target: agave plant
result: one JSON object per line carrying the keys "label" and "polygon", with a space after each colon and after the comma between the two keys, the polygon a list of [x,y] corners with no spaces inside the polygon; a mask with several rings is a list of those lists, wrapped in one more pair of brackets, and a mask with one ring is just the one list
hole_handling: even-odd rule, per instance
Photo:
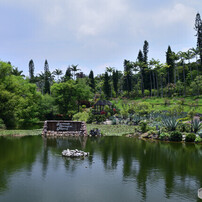
{"label": "agave plant", "polygon": [[193,119],[191,123],[192,127],[192,131],[193,129],[194,133],[198,133],[196,132],[199,131],[202,127],[202,121],[201,123],[199,119]]}
{"label": "agave plant", "polygon": [[180,121],[176,119],[178,118],[174,116],[166,116],[162,117],[162,124],[170,131],[175,131],[179,122]]}
{"label": "agave plant", "polygon": [[137,125],[142,119],[142,117],[135,115],[133,116],[133,120],[131,121],[135,122],[133,123]]}

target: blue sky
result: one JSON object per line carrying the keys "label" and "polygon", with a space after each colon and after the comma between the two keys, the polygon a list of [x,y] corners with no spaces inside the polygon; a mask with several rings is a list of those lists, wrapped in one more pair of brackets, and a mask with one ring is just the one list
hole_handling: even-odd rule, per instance
{"label": "blue sky", "polygon": [[169,44],[174,52],[183,51],[196,46],[196,40],[194,26],[195,17],[197,12],[202,13],[202,0],[196,0],[109,0],[17,0],[0,0],[0,60],[4,61],[8,61],[28,75],[28,62],[33,59],[35,66],[35,74],[39,73],[43,71],[45,58],[48,60],[50,70],[52,71],[57,68],[65,71],[69,64],[79,64],[79,68],[86,74],[92,69],[96,74],[104,72],[107,66],[115,67],[116,69],[123,70],[123,59],[135,61],[140,48],[141,50],[145,39],[149,42],[149,59],[153,58],[158,59],[162,62],[165,62],[165,53]]}

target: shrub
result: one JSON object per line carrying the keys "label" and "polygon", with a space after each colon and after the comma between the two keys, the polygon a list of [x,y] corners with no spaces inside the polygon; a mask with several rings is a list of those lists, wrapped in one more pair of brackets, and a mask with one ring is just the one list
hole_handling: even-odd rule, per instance
{"label": "shrub", "polygon": [[116,118],[113,118],[112,121],[112,125],[116,125],[117,123],[116,122]]}
{"label": "shrub", "polygon": [[182,141],[182,133],[177,131],[174,131],[170,133],[170,140],[173,141]]}
{"label": "shrub", "polygon": [[2,119],[0,117],[0,129],[6,129],[6,127]]}
{"label": "shrub", "polygon": [[170,104],[170,100],[169,99],[165,99],[164,102],[165,107],[166,106]]}
{"label": "shrub", "polygon": [[196,135],[192,133],[188,133],[185,138],[185,141],[188,142],[194,142],[196,138]]}
{"label": "shrub", "polygon": [[199,135],[197,138],[196,136],[195,142],[198,143],[202,142],[202,139]]}
{"label": "shrub", "polygon": [[179,130],[181,132],[191,132],[191,125],[192,124],[188,123],[179,122],[178,127],[177,125],[177,130]]}
{"label": "shrub", "polygon": [[183,106],[182,105],[178,105],[174,104],[176,105],[171,105],[168,110],[168,113],[173,116],[176,116],[181,114],[184,110]]}
{"label": "shrub", "polygon": [[202,130],[198,131],[198,133],[197,133],[202,139]]}
{"label": "shrub", "polygon": [[170,134],[164,132],[160,134],[159,139],[162,140],[169,140],[170,136]]}
{"label": "shrub", "polygon": [[99,123],[106,121],[106,119],[105,115],[95,115],[95,120],[98,124]]}
{"label": "shrub", "polygon": [[144,95],[146,96],[150,96],[150,91],[148,90],[144,90]]}
{"label": "shrub", "polygon": [[144,120],[145,121],[141,121],[139,125],[140,125],[140,129],[142,133],[144,133],[148,131],[148,125],[146,121]]}
{"label": "shrub", "polygon": [[153,136],[154,135],[158,135],[158,131],[152,129],[148,131],[148,135]]}
{"label": "shrub", "polygon": [[138,103],[135,107],[135,112],[139,114],[141,116],[143,116],[149,114],[151,112],[152,108],[151,104],[150,104],[146,102],[140,102],[142,103]]}
{"label": "shrub", "polygon": [[89,113],[84,111],[85,112],[80,112],[75,114],[74,116],[73,114],[73,120],[79,121],[83,121],[87,122],[87,121],[89,118]]}

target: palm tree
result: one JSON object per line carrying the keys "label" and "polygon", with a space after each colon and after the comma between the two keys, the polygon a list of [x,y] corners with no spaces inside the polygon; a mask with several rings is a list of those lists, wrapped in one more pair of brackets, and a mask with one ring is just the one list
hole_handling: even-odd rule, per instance
{"label": "palm tree", "polygon": [[75,80],[75,75],[77,71],[81,70],[76,68],[79,66],[77,65],[79,64],[75,65],[72,64],[71,67],[71,71],[73,71],[73,76]]}
{"label": "palm tree", "polygon": [[110,73],[109,77],[110,77],[111,91],[111,98],[112,96],[112,76],[111,76],[114,69],[114,67],[106,67],[106,71]]}
{"label": "palm tree", "polygon": [[144,97],[144,75],[143,77],[144,73],[143,71],[144,71],[145,64],[146,63],[137,61],[136,63],[135,61],[135,65],[138,69],[139,68],[141,79],[141,85],[142,97]]}
{"label": "palm tree", "polygon": [[178,74],[178,81],[179,79],[179,71],[177,65],[176,67],[176,63],[179,59],[178,53],[177,55],[175,52],[172,52],[171,57],[170,55],[171,58],[174,62],[174,82],[175,86],[177,81],[176,82],[177,78],[176,80],[177,76]]}
{"label": "palm tree", "polygon": [[185,60],[188,60],[188,66],[190,70],[191,78],[191,82],[193,79],[192,72],[192,68],[190,64],[190,61],[194,56],[193,52],[192,52],[190,48],[186,53],[185,51]]}
{"label": "palm tree", "polygon": [[23,72],[24,71],[19,71],[18,68],[19,67],[13,67],[13,68],[11,73],[16,76],[17,76],[25,77],[26,76],[22,74]]}
{"label": "palm tree", "polygon": [[53,71],[53,74],[57,76],[57,80],[59,83],[59,78],[62,74],[62,70],[58,69],[55,69],[55,71]]}
{"label": "palm tree", "polygon": [[195,56],[197,68],[197,77],[199,75],[198,62],[197,64],[199,52],[199,48],[197,46],[196,50],[195,48],[191,48],[190,50],[192,53],[194,58],[194,56]]}
{"label": "palm tree", "polygon": [[183,75],[184,89],[183,95],[186,96],[186,84],[185,69],[185,62],[184,62],[186,57],[186,53],[181,51],[179,51],[178,54],[181,61],[181,63],[183,66]]}

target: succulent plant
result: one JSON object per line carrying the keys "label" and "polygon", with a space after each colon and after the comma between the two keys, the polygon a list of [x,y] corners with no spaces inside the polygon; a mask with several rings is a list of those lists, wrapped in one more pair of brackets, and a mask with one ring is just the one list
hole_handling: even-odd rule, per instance
{"label": "succulent plant", "polygon": [[179,122],[177,119],[177,117],[173,116],[163,116],[162,119],[162,124],[170,131],[175,131]]}
{"label": "succulent plant", "polygon": [[191,123],[193,131],[195,132],[193,133],[197,133],[202,127],[202,121],[201,123],[199,119],[193,119]]}
{"label": "succulent plant", "polygon": [[135,122],[133,123],[137,125],[142,119],[143,118],[137,115],[134,115],[132,121]]}

